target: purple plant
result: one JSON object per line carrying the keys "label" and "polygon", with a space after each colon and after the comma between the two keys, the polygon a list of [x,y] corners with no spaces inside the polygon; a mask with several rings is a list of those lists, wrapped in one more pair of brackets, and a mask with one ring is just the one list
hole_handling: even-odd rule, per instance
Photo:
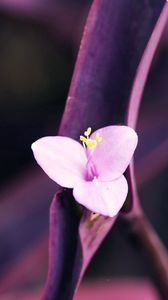
{"label": "purple plant", "polygon": [[[148,253],[158,277],[159,288],[163,299],[167,299],[168,291],[168,265],[167,252],[147,220],[141,208],[137,193],[134,172],[134,166],[132,161],[126,172],[129,190],[128,196],[125,202],[127,192],[126,183],[123,174],[131,158],[136,145],[136,137],[132,138],[131,149],[127,149],[126,143],[114,156],[114,168],[110,173],[113,187],[107,197],[115,198],[112,206],[106,208],[107,200],[101,192],[105,190],[104,183],[98,190],[96,184],[90,181],[96,177],[103,179],[102,165],[107,172],[109,160],[113,167],[111,157],[118,146],[127,136],[129,130],[127,126],[135,129],[141,99],[149,69],[158,43],[166,23],[168,12],[168,4],[160,0],[153,1],[110,0],[94,0],[89,13],[66,105],[58,135],[67,137],[44,138],[36,142],[33,147],[36,159],[50,177],[62,186],[68,188],[74,188],[73,196],[71,190],[59,190],[53,200],[50,211],[50,251],[48,276],[43,299],[48,300],[68,300],[72,299],[89,262],[104,238],[114,223],[122,206],[122,216],[126,218],[132,229],[141,241],[144,248]],[[88,149],[86,154],[83,148],[73,139],[77,139],[89,124],[93,124],[94,129],[101,128],[99,132],[102,142],[98,142],[94,152]],[[104,143],[109,142],[109,134],[108,129],[118,128],[117,136],[113,138],[115,145],[104,147],[108,150],[107,161],[103,157]],[[117,170],[121,157],[121,153],[124,153],[124,164],[117,175],[111,174]],[[122,186],[117,187],[115,180],[119,175],[124,181]],[[57,159],[63,149],[67,150],[61,161]],[[66,172],[64,163],[69,167],[72,177]],[[86,207],[82,209],[74,200],[74,198]],[[86,168],[87,159],[93,163]],[[121,128],[125,128],[127,132],[122,135]],[[90,142],[95,141],[97,136],[93,135]],[[97,205],[93,200],[93,196],[99,201]],[[76,181],[76,177],[81,180],[82,184]],[[83,142],[89,146],[84,136]],[[93,171],[93,165],[99,170]],[[99,213],[94,216],[93,212]]]}

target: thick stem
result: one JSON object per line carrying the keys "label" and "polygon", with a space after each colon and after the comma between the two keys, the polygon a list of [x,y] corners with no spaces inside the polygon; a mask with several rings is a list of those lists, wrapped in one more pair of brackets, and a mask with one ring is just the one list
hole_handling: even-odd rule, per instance
{"label": "thick stem", "polygon": [[140,241],[141,245],[147,254],[151,262],[152,267],[155,272],[154,279],[155,283],[157,286],[161,296],[163,300],[167,300],[168,298],[168,255],[166,249],[159,238],[157,234],[150,224],[145,216],[135,216],[133,217],[128,219],[129,222],[134,233],[138,239]]}

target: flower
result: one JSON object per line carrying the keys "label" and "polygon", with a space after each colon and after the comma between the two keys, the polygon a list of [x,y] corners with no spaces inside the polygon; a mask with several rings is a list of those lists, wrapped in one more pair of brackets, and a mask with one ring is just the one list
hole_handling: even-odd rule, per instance
{"label": "flower", "polygon": [[126,198],[128,191],[128,185],[126,179],[123,174],[128,166],[132,157],[137,144],[137,135],[132,128],[125,126],[109,126],[100,129],[91,134],[91,130],[90,126],[84,133],[84,136],[80,136],[80,140],[83,142],[83,146],[78,142],[68,137],[56,136],[43,137],[32,144],[32,149],[35,157],[38,163],[51,179],[63,187],[69,188],[73,188],[73,193],[75,200],[93,212],[112,217],[118,213],[122,206]]}

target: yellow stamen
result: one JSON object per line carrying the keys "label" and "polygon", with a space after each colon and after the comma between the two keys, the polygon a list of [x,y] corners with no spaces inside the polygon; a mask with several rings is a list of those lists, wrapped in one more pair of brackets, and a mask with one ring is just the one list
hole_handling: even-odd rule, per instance
{"label": "yellow stamen", "polygon": [[85,138],[85,137],[81,135],[80,137],[80,141],[84,142],[85,144],[87,142],[87,138]]}
{"label": "yellow stamen", "polygon": [[91,127],[88,127],[86,131],[85,130],[84,134],[87,138],[91,133]]}
{"label": "yellow stamen", "polygon": [[87,138],[85,142],[86,144],[89,148],[94,148],[97,144],[96,140],[88,139]]}
{"label": "yellow stamen", "polygon": [[97,140],[95,141],[101,142],[102,141],[102,137],[98,134],[100,133],[96,133],[95,139]]}
{"label": "yellow stamen", "polygon": [[101,142],[102,141],[102,137],[98,134],[100,133],[97,133],[94,139],[89,138],[90,135],[92,130],[91,127],[88,127],[86,131],[84,133],[84,137],[82,134],[80,137],[80,141],[84,142],[83,143],[84,148],[86,146],[90,148],[92,148],[96,147],[97,143],[97,142]]}

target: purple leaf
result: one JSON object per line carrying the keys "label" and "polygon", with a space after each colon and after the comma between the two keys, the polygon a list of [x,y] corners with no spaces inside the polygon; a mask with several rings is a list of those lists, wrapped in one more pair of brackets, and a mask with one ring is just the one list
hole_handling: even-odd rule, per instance
{"label": "purple leaf", "polygon": [[82,267],[82,254],[80,241],[78,237],[78,231],[80,218],[80,214],[76,209],[73,204],[73,198],[70,192],[69,191],[62,193],[57,193],[53,200],[50,210],[50,233],[49,256],[49,266],[48,279],[46,284],[46,288],[44,294],[43,299],[55,299],[68,300],[72,298],[78,279],[81,267]]}
{"label": "purple leaf", "polygon": [[89,14],[85,28],[73,76],[67,101],[60,129],[59,134],[76,138],[90,125],[94,130],[112,124],[125,124],[125,116],[132,86],[136,71],[155,24],[158,18],[165,1],[151,0],[153,1],[141,1],[121,0],[117,1],[99,0],[93,2]]}
{"label": "purple leaf", "polygon": [[[162,11],[148,43],[141,60],[136,73],[132,88],[128,105],[128,109],[126,117],[126,124],[131,127],[135,128],[138,115],[139,108],[143,92],[147,77],[155,51],[157,47],[162,34],[165,28],[168,18],[168,3],[166,2]],[[137,214],[141,213],[141,209],[139,205],[139,201],[136,189],[135,177],[134,172],[134,166],[132,162],[128,169],[127,176],[129,180],[131,188],[131,198],[129,204],[130,205],[126,207],[130,209],[132,214],[136,213]]]}

